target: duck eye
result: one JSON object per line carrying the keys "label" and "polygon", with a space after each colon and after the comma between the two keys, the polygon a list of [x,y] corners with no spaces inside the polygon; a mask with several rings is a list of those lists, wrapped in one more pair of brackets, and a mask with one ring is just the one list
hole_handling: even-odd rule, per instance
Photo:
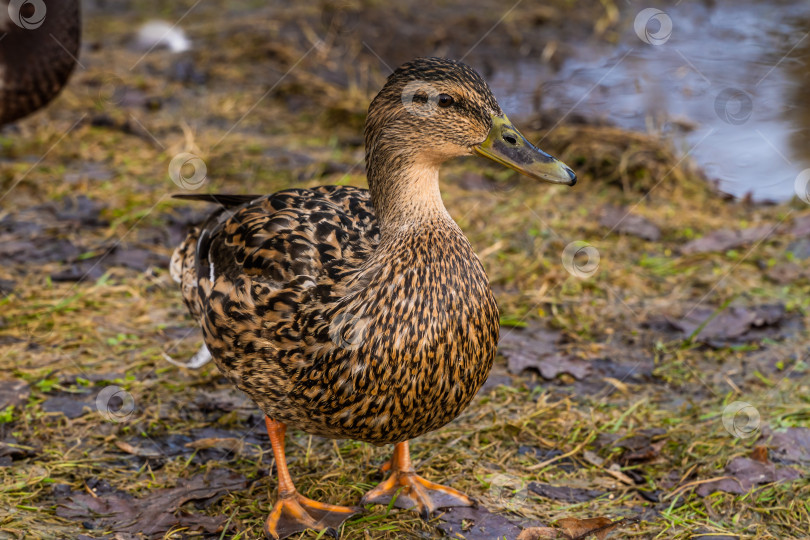
{"label": "duck eye", "polygon": [[438,105],[441,107],[445,108],[451,106],[454,102],[454,101],[453,97],[447,94],[440,94],[438,97]]}

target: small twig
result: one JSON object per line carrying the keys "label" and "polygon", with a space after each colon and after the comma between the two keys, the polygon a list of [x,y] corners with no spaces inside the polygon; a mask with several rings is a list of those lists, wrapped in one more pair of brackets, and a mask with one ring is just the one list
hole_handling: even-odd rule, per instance
{"label": "small twig", "polygon": [[94,498],[98,498],[98,497],[91,488],[90,489],[86,482],[84,482],[84,487],[87,492]]}
{"label": "small twig", "polygon": [[578,453],[588,444],[594,439],[595,432],[591,432],[591,434],[579,445],[572,450],[566,453],[547,460],[538,464],[533,465],[526,468],[526,470],[533,470],[542,469],[555,462],[559,460],[567,458],[572,456]]}
{"label": "small twig", "polygon": [[667,500],[674,497],[683,491],[691,487],[722,480],[727,479],[737,479],[731,476],[723,476],[719,477],[708,479],[694,481],[679,487],[674,490],[670,493],[665,495],[662,499]]}

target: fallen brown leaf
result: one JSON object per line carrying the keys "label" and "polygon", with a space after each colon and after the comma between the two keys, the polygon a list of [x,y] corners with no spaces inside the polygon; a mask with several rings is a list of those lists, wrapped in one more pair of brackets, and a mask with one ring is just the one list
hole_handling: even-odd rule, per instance
{"label": "fallen brown leaf", "polygon": [[805,464],[810,463],[810,428],[802,427],[792,427],[773,432],[766,426],[763,430],[760,440],[766,443],[771,450],[771,453],[781,461],[785,462]]}
{"label": "fallen brown leaf", "polygon": [[730,307],[715,315],[715,310],[708,308],[695,308],[682,317],[666,317],[669,323],[683,332],[684,337],[689,337],[699,328],[705,324],[695,337],[697,341],[703,342],[735,340],[753,338],[750,334],[753,330],[769,328],[777,329],[777,325],[785,316],[785,307],[780,304],[764,304],[759,306],[747,307]]}
{"label": "fallen brown leaf", "polygon": [[775,231],[775,227],[771,225],[765,225],[739,230],[721,229],[710,233],[701,238],[689,242],[681,248],[681,252],[685,254],[690,254],[714,252],[722,252],[749,244],[755,243],[764,239],[771,235]]}
{"label": "fallen brown leaf", "polygon": [[539,540],[545,538],[549,538],[554,539],[559,538],[559,534],[557,530],[549,527],[531,527],[525,529],[518,535],[517,540]]}
{"label": "fallen brown leaf", "polygon": [[758,484],[763,484],[794,480],[801,477],[801,473],[795,469],[788,467],[779,467],[772,463],[762,463],[749,458],[738,457],[731,460],[725,467],[725,476],[714,481],[703,483],[697,487],[696,492],[700,496],[705,497],[716,491],[721,491],[736,494],[745,494]]}
{"label": "fallen brown leaf", "polygon": [[193,500],[205,500],[230,491],[243,490],[247,485],[247,481],[243,476],[224,469],[212,469],[207,474],[201,473],[191,478],[179,480],[176,487],[154,490],[140,499],[121,491],[113,490],[91,493],[71,491],[57,502],[56,514],[61,517],[78,521],[95,523],[93,528],[103,527],[114,532],[143,534],[148,538],[162,537],[165,532],[177,526],[184,527],[191,531],[219,532],[226,520],[226,516],[211,516],[179,510],[186,503]]}
{"label": "fallen brown leaf", "polygon": [[535,368],[539,361],[556,353],[558,349],[558,344],[561,337],[559,332],[552,331],[538,325],[531,325],[526,328],[502,329],[498,347],[500,353],[507,359],[509,372],[517,374],[526,369]]}
{"label": "fallen brown leaf", "polygon": [[70,419],[78,418],[95,409],[95,405],[90,403],[85,396],[76,397],[72,395],[61,395],[50,397],[40,404],[43,411],[51,413],[61,413]]}
{"label": "fallen brown leaf", "polygon": [[768,448],[763,445],[759,445],[754,447],[751,453],[751,459],[763,463],[770,463],[768,456]]}
{"label": "fallen brown leaf", "polygon": [[644,462],[650,461],[659,456],[661,450],[667,441],[664,439],[656,442],[650,442],[645,446],[634,450],[628,451],[622,454],[620,459],[622,463],[626,464]]}
{"label": "fallen brown leaf", "polygon": [[629,213],[629,209],[609,206],[604,209],[600,222],[600,225],[614,232],[635,236],[650,241],[656,241],[660,239],[661,233],[659,228],[651,221],[643,217]]}
{"label": "fallen brown leaf", "polygon": [[570,355],[558,353],[561,336],[559,332],[548,330],[541,326],[534,325],[524,329],[511,329],[503,331],[499,343],[499,351],[507,360],[509,372],[517,375],[528,369],[536,370],[544,379],[551,380],[562,374],[566,373],[582,381],[590,372],[591,366],[588,361]]}
{"label": "fallen brown leaf", "polygon": [[563,518],[557,521],[556,525],[561,528],[569,540],[584,540],[591,535],[595,535],[598,540],[603,540],[620,525],[634,521],[630,519],[622,519],[615,522],[608,518],[604,517],[582,519],[574,518]]}
{"label": "fallen brown leaf", "polygon": [[491,540],[501,538],[515,538],[521,533],[521,527],[498,514],[490,513],[483,505],[474,508],[467,507],[448,508],[440,517],[439,529],[447,536],[453,538],[463,538],[467,540]]}

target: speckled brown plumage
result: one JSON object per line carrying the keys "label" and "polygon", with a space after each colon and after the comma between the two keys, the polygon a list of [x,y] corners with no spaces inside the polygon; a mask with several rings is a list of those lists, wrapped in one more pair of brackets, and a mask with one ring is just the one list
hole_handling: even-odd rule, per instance
{"label": "speckled brown plumage", "polygon": [[[43,107],[55,97],[63,88],[75,66],[80,44],[80,4],[78,0],[64,0],[39,4],[39,9],[44,11],[36,15],[33,2],[20,3],[20,13],[13,8],[9,14],[9,0],[0,0],[0,100],[0,125],[19,119]],[[40,25],[38,17],[44,15]],[[12,13],[17,20],[12,20]]]}
{"label": "speckled brown plumage", "polygon": [[408,440],[453,420],[469,403],[489,374],[498,339],[498,310],[481,263],[442,203],[438,174],[440,163],[454,157],[477,153],[538,180],[573,186],[577,177],[569,167],[533,146],[502,113],[484,80],[468,66],[449,60],[425,57],[403,65],[393,73],[369,107],[365,133],[368,190],[336,186],[287,190],[268,196],[186,195],[181,198],[211,201],[221,205],[202,226],[192,231],[172,257],[171,274],[182,286],[184,300],[202,327],[205,342],[219,368],[263,409],[276,465],[279,495],[264,525],[266,536],[280,540],[310,528],[335,534],[343,522],[363,508],[325,504],[300,495],[285,462],[284,441],[287,424],[321,436],[357,439],[375,444],[396,443],[387,479],[364,495],[359,504],[378,504],[417,509],[425,519],[440,508],[475,505],[474,500],[459,491],[419,477],[411,463]]}
{"label": "speckled brown plumage", "polygon": [[[202,326],[205,341],[217,365],[235,385],[247,393],[270,418],[321,436],[356,439],[379,445],[404,441],[439,427],[454,419],[467,405],[488,376],[498,341],[498,311],[484,270],[467,239],[443,207],[438,189],[437,165],[449,156],[470,153],[469,147],[487,137],[490,115],[499,111],[484,81],[465,65],[445,60],[421,59],[396,71],[370,107],[366,133],[369,190],[338,186],[286,190],[266,197],[220,197],[221,208],[190,234],[173,256],[172,273],[181,281],[185,302]],[[438,92],[452,92],[460,108],[427,117],[404,110],[400,94],[409,82],[418,79],[436,87]],[[431,137],[431,130],[440,130],[441,137]]]}

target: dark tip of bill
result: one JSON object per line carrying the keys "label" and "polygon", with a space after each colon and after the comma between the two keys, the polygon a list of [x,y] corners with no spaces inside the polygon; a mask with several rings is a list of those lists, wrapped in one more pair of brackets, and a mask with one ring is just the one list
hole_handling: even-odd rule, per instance
{"label": "dark tip of bill", "polygon": [[570,184],[568,185],[572,186],[576,184],[577,180],[577,179],[576,175],[572,169],[568,168],[566,168],[566,172],[570,178]]}

